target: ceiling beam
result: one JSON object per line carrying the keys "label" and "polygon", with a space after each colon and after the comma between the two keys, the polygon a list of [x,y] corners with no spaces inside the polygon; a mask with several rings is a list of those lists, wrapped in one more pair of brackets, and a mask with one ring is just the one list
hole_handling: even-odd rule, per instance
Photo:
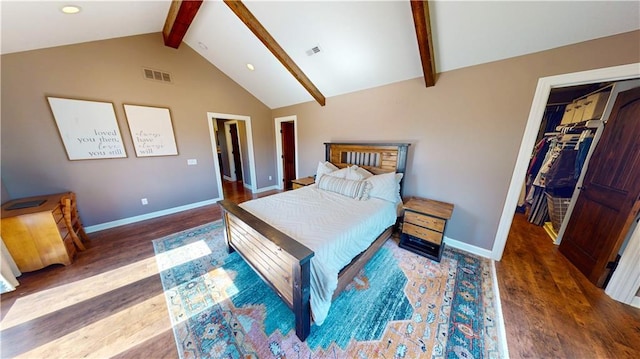
{"label": "ceiling beam", "polygon": [[267,31],[241,1],[229,0],[223,0],[227,5],[267,48],[314,98],[321,106],[325,105],[326,99],[318,89]]}
{"label": "ceiling beam", "polygon": [[164,26],[163,31],[164,42],[166,46],[177,49],[180,45],[187,31],[198,11],[203,1],[204,0],[174,0],[172,2],[167,15]]}
{"label": "ceiling beam", "polygon": [[431,28],[428,1],[422,0],[410,0],[411,6],[419,49],[426,87],[435,86],[436,76],[434,54]]}

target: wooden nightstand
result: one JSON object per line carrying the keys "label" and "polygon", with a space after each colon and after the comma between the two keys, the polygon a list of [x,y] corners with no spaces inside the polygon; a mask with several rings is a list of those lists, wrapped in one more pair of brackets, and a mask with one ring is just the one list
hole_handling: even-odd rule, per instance
{"label": "wooden nightstand", "polygon": [[315,178],[312,176],[308,176],[310,177],[306,177],[292,180],[292,189],[296,189],[316,183],[315,182]]}
{"label": "wooden nightstand", "polygon": [[448,203],[414,197],[408,200],[403,206],[405,210],[401,235],[399,245],[401,247],[439,262],[444,248],[443,238],[447,222],[451,217],[454,206]]}

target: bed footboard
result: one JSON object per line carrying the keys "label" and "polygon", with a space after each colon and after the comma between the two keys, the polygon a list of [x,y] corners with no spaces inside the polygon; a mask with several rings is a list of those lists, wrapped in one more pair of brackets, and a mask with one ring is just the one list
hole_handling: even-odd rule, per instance
{"label": "bed footboard", "polygon": [[230,201],[224,200],[218,202],[222,209],[222,215],[224,226],[226,244],[229,251],[237,251],[240,255],[254,270],[284,301],[294,311],[295,319],[296,334],[303,342],[309,334],[311,325],[310,296],[310,259],[315,255],[311,250]]}

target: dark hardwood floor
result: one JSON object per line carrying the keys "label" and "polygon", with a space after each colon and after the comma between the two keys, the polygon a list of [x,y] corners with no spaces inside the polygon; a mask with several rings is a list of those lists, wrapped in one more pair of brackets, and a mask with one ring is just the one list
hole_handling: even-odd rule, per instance
{"label": "dark hardwood floor", "polygon": [[[157,272],[151,240],[219,219],[220,211],[216,204],[98,232],[91,233],[87,250],[79,254],[73,264],[66,267],[58,265],[22,275],[19,279],[21,284],[15,291],[1,295],[1,358],[21,357],[30,358],[58,357],[172,358],[178,357],[160,279]],[[496,263],[511,358],[638,358],[640,351],[640,310],[613,301],[601,290],[594,287],[560,255],[542,228],[529,225],[521,215],[516,215],[507,244],[503,261]],[[240,184],[225,182],[225,198],[239,203],[255,197]],[[277,191],[259,194],[264,197]]]}
{"label": "dark hardwood floor", "polygon": [[600,289],[596,287],[561,254],[543,228],[528,223],[524,214],[516,214],[509,235],[503,258],[496,266],[510,355],[514,358],[640,358],[640,309],[614,301]]}
{"label": "dark hardwood floor", "polygon": [[[155,261],[152,240],[219,219],[221,215],[217,205],[210,205],[195,209],[89,234],[90,239],[86,251],[80,252],[71,266],[55,265],[34,272],[24,273],[18,279],[20,283],[16,290],[2,295],[0,309],[2,318],[0,337],[0,358],[10,358],[18,356],[29,358],[60,357],[71,358],[88,357],[155,358],[178,358],[161,284]],[[257,197],[239,183],[224,181],[225,198],[239,203]],[[277,191],[271,191],[259,195],[268,195]]]}

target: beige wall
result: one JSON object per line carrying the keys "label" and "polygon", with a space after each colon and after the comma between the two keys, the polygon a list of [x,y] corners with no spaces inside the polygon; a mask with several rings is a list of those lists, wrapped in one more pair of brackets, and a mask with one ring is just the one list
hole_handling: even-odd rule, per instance
{"label": "beige wall", "polygon": [[278,109],[273,112],[273,117],[296,115],[298,122],[300,176],[314,174],[318,160],[323,160],[323,142],[344,140],[375,141],[407,141],[411,143],[404,194],[421,196],[454,203],[455,210],[447,229],[447,236],[474,246],[491,250],[535,90],[539,78],[554,75],[617,65],[640,62],[640,31],[628,33],[529,55],[439,74],[435,87],[425,88],[422,78],[330,98],[324,108],[313,102]]}
{"label": "beige wall", "polygon": [[[258,179],[275,175],[273,135],[273,123],[269,109],[190,48],[185,43],[177,50],[165,47],[160,33],[143,35],[12,54],[2,55],[2,139],[2,180],[9,196],[14,198],[70,190],[77,192],[81,216],[86,225],[94,225],[217,198],[218,194],[206,112],[212,112],[250,116],[254,133],[269,133],[268,138],[259,138],[254,142]],[[74,161],[69,161],[46,100],[46,95],[113,102],[128,158]],[[179,156],[136,158],[122,103],[170,107]],[[174,85],[145,80],[142,75],[143,66],[170,72],[173,76]],[[187,159],[198,159],[198,166],[187,166]],[[145,196],[150,204],[143,207],[139,201]],[[274,183],[258,182],[258,187],[265,187]]]}
{"label": "beige wall", "polygon": [[[271,111],[184,44],[177,50],[163,47],[160,33],[6,55],[2,55],[2,180],[7,193],[13,198],[72,189],[78,193],[81,215],[88,226],[207,200],[218,197],[206,112],[251,116],[258,189],[275,185],[275,153],[274,118],[297,114],[300,176],[313,174],[318,161],[324,158],[323,142],[345,140],[411,142],[405,193],[452,202],[456,207],[447,232],[448,237],[482,248],[491,249],[538,78],[553,75],[630,63],[640,62],[640,32],[636,31],[530,55],[439,74],[436,87],[425,88],[420,78],[327,99],[325,108],[311,102]],[[129,158],[123,159],[68,161],[46,101],[45,95],[113,101]],[[180,156],[136,158],[121,103],[129,103],[170,107]],[[170,71],[176,82],[172,85],[158,84],[141,78],[142,66]],[[198,166],[186,166],[188,158],[198,158]],[[149,206],[141,207],[141,197],[149,198]]]}

